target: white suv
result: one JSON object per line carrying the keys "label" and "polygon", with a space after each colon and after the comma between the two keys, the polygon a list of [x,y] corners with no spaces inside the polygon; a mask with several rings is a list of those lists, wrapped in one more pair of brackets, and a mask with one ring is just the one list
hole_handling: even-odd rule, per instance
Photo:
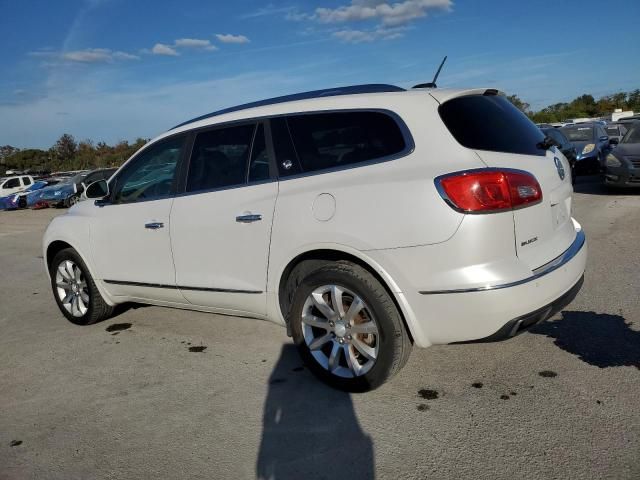
{"label": "white suv", "polygon": [[55,299],[63,314],[74,323],[89,324],[108,317],[117,303],[138,302],[264,319],[286,326],[309,369],[332,386],[351,391],[364,391],[380,385],[403,367],[413,346],[505,339],[552,315],[571,301],[581,286],[587,255],[585,235],[571,215],[572,188],[568,161],[531,122],[495,90],[403,89],[387,85],[367,85],[281,97],[216,112],[177,126],[142,147],[109,181],[89,185],[87,195],[97,201],[80,203],[52,221],[44,237],[44,256]]}

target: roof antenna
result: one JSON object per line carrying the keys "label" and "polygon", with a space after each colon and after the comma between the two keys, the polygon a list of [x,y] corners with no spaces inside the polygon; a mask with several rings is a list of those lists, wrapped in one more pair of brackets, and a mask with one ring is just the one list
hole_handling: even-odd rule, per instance
{"label": "roof antenna", "polygon": [[447,59],[447,56],[445,56],[440,65],[431,83],[424,83],[416,85],[411,88],[437,88],[436,82],[439,75],[443,67],[443,66]]}

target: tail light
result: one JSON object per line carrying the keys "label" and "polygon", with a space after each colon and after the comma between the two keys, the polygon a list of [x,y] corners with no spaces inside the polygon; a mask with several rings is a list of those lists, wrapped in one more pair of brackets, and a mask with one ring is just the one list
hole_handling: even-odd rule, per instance
{"label": "tail light", "polygon": [[436,187],[443,198],[455,210],[465,213],[490,213],[521,208],[542,202],[542,193],[539,183],[533,175],[524,171],[505,169],[483,169],[459,172],[435,178]]}

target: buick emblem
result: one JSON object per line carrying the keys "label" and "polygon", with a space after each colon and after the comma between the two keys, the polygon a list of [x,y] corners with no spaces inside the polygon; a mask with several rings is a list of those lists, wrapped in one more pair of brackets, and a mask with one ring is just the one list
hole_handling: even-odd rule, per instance
{"label": "buick emblem", "polygon": [[564,180],[565,176],[565,170],[563,165],[561,161],[558,157],[554,157],[554,162],[559,176],[561,180]]}

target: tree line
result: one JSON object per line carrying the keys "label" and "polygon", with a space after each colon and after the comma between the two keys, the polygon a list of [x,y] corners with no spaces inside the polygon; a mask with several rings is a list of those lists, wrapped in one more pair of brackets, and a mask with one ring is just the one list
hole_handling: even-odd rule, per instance
{"label": "tree line", "polygon": [[508,97],[512,103],[531,118],[535,123],[544,123],[559,122],[573,118],[583,118],[608,117],[618,108],[624,111],[629,111],[640,112],[640,88],[629,92],[621,92],[601,97],[597,101],[591,94],[585,94],[578,97],[569,102],[562,102],[550,105],[537,111],[532,111],[529,104],[522,100],[516,95],[512,95]]}
{"label": "tree line", "polygon": [[40,172],[93,169],[97,168],[118,167],[149,140],[141,138],[136,139],[133,143],[122,141],[112,146],[108,145],[104,142],[95,143],[90,140],[76,141],[72,135],[64,133],[53,146],[46,150],[38,149],[18,149],[9,145],[0,146],[0,163],[4,166],[4,170],[14,170]]}

